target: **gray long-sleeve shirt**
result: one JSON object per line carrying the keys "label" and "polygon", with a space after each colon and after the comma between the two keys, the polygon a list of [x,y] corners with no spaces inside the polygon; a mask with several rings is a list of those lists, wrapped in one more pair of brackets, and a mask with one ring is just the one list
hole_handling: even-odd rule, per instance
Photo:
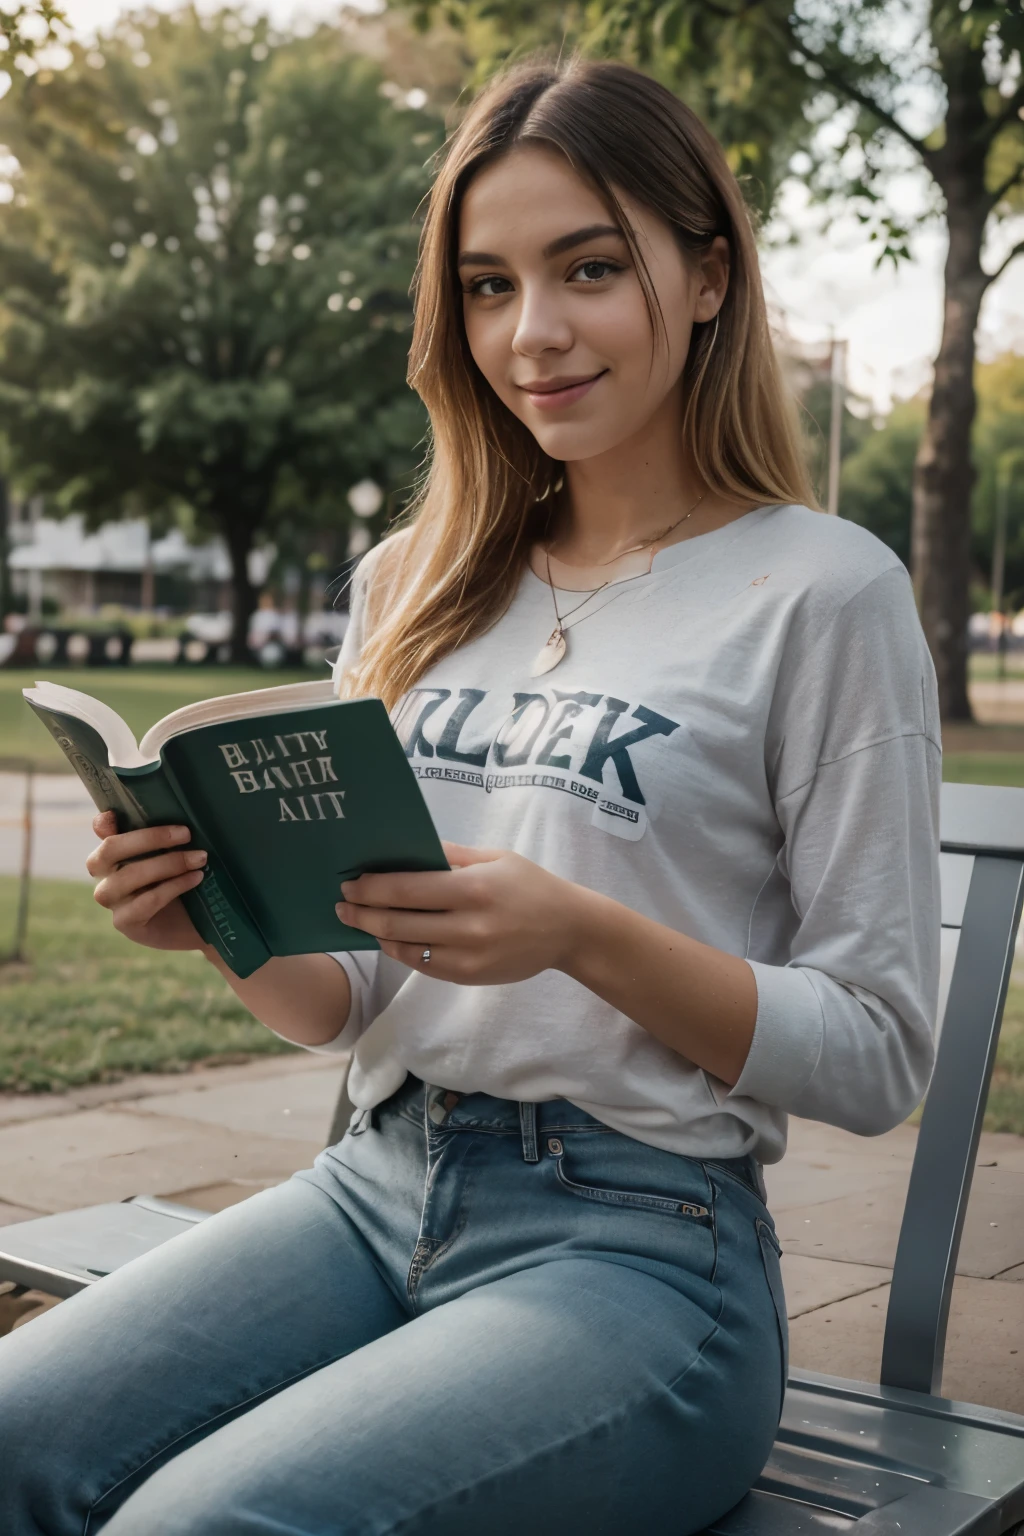
{"label": "gray long-sleeve shirt", "polygon": [[[441,835],[464,844],[507,848],[677,930],[747,960],[757,981],[758,1007],[753,1043],[738,1083],[729,1088],[559,971],[512,985],[465,988],[422,975],[377,954],[338,955],[353,983],[353,1011],[330,1050],[354,1049],[349,1091],[358,1108],[370,1108],[394,1091],[408,1070],[436,1085],[523,1100],[568,1099],[615,1128],[656,1146],[694,1156],[781,1158],[788,1111],[873,1135],[896,1124],[918,1103],[931,1068],[939,967],[938,807],[941,755],[935,679],[904,567],[885,545],[852,523],[793,506],[763,508],[657,553],[650,574],[602,591],[569,620],[567,656],[553,672],[531,680],[530,665],[554,624],[548,585],[527,570],[509,609],[490,631],[431,667],[392,715]],[[372,555],[356,577],[351,624],[338,668],[350,665],[361,643]],[[560,612],[579,604],[580,594],[558,593]]]}

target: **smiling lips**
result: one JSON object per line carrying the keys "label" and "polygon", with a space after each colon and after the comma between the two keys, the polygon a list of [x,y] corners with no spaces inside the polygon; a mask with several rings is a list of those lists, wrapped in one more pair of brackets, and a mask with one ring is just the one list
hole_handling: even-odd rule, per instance
{"label": "smiling lips", "polygon": [[541,410],[554,410],[568,406],[583,398],[607,370],[603,370],[591,376],[561,379],[537,380],[519,386],[527,395],[532,405]]}

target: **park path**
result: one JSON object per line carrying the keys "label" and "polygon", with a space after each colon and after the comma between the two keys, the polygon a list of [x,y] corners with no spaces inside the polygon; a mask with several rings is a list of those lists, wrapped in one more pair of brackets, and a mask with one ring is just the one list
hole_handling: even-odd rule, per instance
{"label": "park path", "polygon": [[[221,1068],[200,1067],[176,1076],[140,1076],[118,1084],[78,1089],[63,1095],[0,1095],[0,1225],[65,1209],[148,1192],[214,1211],[236,1202],[310,1164],[326,1136],[343,1066],[333,1059],[298,1055]],[[907,1125],[870,1141],[817,1123],[793,1120],[787,1157],[766,1171],[770,1200],[784,1251],[783,1266],[795,1365],[840,1376],[877,1381],[892,1264],[917,1132]],[[985,1134],[982,1140],[952,1305],[943,1391],[956,1398],[1024,1413],[1024,1137]],[[0,1295],[0,1333],[19,1321],[28,1327],[43,1298],[31,1294],[17,1299]]]}
{"label": "park path", "polygon": [[[90,827],[95,808],[81,781],[73,774],[46,773],[33,776],[34,833],[33,840],[33,873],[40,877],[88,880],[84,859],[98,842]],[[22,833],[25,793],[25,774],[0,771],[0,874],[14,874],[20,872],[22,857]]]}

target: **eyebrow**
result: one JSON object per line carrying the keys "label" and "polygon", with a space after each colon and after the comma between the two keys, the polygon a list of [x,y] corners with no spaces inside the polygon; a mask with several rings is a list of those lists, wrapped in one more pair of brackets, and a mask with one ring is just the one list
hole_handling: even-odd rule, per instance
{"label": "eyebrow", "polygon": [[[547,259],[563,253],[596,238],[612,236],[624,241],[624,235],[618,226],[606,224],[594,224],[559,237],[544,247],[542,253],[543,257]],[[477,251],[467,251],[460,254],[457,266],[486,265],[503,266],[508,265],[501,256],[493,253]]]}

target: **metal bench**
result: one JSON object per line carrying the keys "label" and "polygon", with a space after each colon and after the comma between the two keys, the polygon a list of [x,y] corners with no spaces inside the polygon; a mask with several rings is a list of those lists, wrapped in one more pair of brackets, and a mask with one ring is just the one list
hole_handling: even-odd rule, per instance
{"label": "metal bench", "polygon": [[[779,1434],[770,1461],[751,1493],[704,1536],[814,1536],[847,1531],[874,1536],[1024,1536],[1024,1416],[943,1399],[939,1394],[951,1291],[1024,896],[1024,790],[945,784],[942,799],[943,971],[938,1057],[921,1124],[891,1286],[879,1386],[794,1370],[790,1375]],[[0,1278],[66,1297],[207,1214],[147,1197],[19,1223],[0,1231]],[[329,1138],[337,1141],[347,1124],[349,1109],[344,1087]]]}

